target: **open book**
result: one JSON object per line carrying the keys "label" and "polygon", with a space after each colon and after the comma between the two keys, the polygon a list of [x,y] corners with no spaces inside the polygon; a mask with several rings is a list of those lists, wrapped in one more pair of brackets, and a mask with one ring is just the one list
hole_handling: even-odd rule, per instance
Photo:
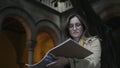
{"label": "open book", "polygon": [[51,54],[52,54],[59,57],[59,56],[69,58],[77,58],[82,59],[92,54],[93,53],[80,45],[75,41],[70,38],[68,39],[54,47],[55,48],[50,49],[42,59],[42,60],[39,61],[39,62],[32,65],[27,64],[27,66],[34,68],[47,68],[46,65],[56,60],[56,59],[51,56]]}

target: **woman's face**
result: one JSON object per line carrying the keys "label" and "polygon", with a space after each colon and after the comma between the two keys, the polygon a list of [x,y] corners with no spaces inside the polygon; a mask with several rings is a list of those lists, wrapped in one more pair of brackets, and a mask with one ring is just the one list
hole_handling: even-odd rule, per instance
{"label": "woman's face", "polygon": [[74,38],[80,38],[83,32],[83,28],[82,24],[76,16],[72,18],[71,17],[69,24],[69,32],[73,39]]}

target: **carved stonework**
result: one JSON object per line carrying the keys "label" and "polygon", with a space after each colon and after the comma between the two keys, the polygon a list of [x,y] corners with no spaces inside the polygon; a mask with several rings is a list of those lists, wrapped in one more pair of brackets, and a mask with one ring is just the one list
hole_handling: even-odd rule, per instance
{"label": "carved stonework", "polygon": [[70,0],[37,0],[35,1],[45,5],[50,8],[52,8],[52,9],[57,11],[61,13],[68,10],[72,8],[72,4],[71,4]]}

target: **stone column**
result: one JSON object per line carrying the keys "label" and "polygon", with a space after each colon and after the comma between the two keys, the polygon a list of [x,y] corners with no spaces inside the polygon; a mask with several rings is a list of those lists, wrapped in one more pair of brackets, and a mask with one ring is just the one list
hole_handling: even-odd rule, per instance
{"label": "stone column", "polygon": [[[36,41],[35,40],[31,40],[30,42],[29,49],[29,54],[28,61],[29,65],[33,64],[33,58],[34,48],[36,44]],[[31,68],[33,67],[28,67]]]}

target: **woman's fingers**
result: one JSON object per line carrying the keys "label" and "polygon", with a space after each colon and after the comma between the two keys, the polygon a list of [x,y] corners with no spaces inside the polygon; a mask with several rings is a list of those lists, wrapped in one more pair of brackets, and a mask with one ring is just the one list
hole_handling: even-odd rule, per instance
{"label": "woman's fingers", "polygon": [[46,65],[48,68],[54,68],[55,64],[56,66],[56,61],[52,62]]}

